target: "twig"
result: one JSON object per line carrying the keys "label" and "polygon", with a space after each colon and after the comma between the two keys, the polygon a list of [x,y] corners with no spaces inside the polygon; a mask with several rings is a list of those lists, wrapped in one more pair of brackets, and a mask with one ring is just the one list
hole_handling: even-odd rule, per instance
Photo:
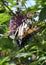
{"label": "twig", "polygon": [[12,14],[15,15],[11,9],[6,5],[4,1],[1,0],[2,4],[9,9]]}

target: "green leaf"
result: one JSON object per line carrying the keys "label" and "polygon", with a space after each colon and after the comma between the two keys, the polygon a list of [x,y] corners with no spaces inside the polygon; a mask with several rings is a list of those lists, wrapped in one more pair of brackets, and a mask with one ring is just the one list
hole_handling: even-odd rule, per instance
{"label": "green leaf", "polygon": [[21,1],[22,7],[24,5],[27,0],[23,0]]}
{"label": "green leaf", "polygon": [[0,65],[1,65],[10,58],[7,56],[7,57],[1,60],[0,61]]}
{"label": "green leaf", "polygon": [[44,7],[41,11],[39,16],[39,20],[42,21],[44,21],[46,18],[46,7]]}

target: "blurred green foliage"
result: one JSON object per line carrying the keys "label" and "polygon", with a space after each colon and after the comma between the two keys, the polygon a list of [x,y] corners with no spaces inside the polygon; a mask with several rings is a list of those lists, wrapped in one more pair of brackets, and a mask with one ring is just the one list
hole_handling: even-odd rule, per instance
{"label": "blurred green foliage", "polygon": [[[13,61],[15,63],[12,65],[17,64],[15,65],[19,64],[20,65],[22,64],[25,65],[23,64],[28,65],[46,65],[46,22],[43,21],[46,19],[46,0],[36,0],[36,5],[33,6],[28,8],[28,9],[25,8],[24,12],[21,12],[25,14],[31,11],[33,13],[36,11],[41,10],[41,12],[39,14],[39,19],[37,23],[37,25],[44,27],[42,28],[44,29],[40,32],[39,32],[30,38],[27,45],[26,44],[23,48],[19,49],[21,48],[17,46],[19,45],[16,44],[16,41],[13,40],[8,37],[9,33],[9,23],[11,16],[12,18],[11,12],[13,15],[14,12],[10,9],[13,7],[17,5],[17,0],[13,1],[15,0],[0,0],[0,65],[11,65]],[[22,6],[26,6],[25,5],[26,0],[20,0],[20,1],[22,4]],[[32,60],[33,54],[35,58],[36,57],[33,62]],[[5,50],[6,50],[6,52],[2,52]],[[40,8],[38,7],[41,6]],[[10,6],[9,4],[10,2]]]}

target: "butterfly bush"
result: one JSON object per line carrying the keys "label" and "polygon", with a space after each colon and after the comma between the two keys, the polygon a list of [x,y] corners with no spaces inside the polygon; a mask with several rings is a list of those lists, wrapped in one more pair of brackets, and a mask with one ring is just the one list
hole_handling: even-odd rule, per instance
{"label": "butterfly bush", "polygon": [[15,17],[10,19],[10,34],[14,34],[17,27],[21,25],[20,24],[24,23],[23,22],[22,19],[23,21],[26,17],[26,15],[23,16],[21,15],[17,16],[16,15],[16,19]]}
{"label": "butterfly bush", "polygon": [[15,29],[16,25],[14,23],[15,19],[13,17],[10,21],[10,33],[13,34],[15,33]]}

